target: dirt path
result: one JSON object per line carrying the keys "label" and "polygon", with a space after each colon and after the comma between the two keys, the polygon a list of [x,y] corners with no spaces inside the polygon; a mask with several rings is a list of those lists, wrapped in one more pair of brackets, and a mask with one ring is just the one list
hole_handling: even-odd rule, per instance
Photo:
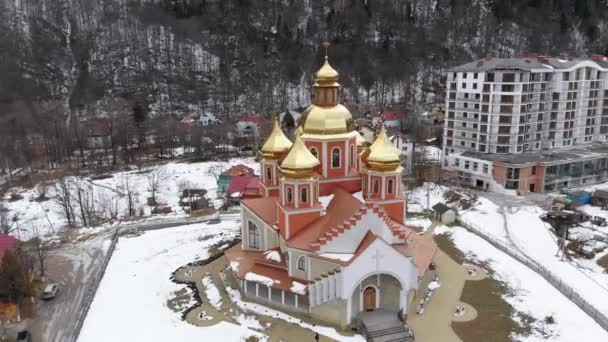
{"label": "dirt path", "polygon": [[[460,264],[455,261],[442,251],[438,250],[435,256],[434,261],[441,286],[435,290],[430,301],[426,304],[424,313],[421,315],[416,314],[416,308],[426,291],[426,284],[423,284],[422,291],[418,291],[415,300],[408,313],[408,318],[407,322],[414,332],[417,341],[432,342],[450,342],[454,341],[458,342],[462,341],[454,331],[451,325],[454,318],[454,311],[456,307],[460,302],[460,298],[466,281],[465,272],[465,268]],[[441,225],[435,221],[432,226],[425,232],[424,237],[429,239],[433,239],[433,233],[436,226]]]}

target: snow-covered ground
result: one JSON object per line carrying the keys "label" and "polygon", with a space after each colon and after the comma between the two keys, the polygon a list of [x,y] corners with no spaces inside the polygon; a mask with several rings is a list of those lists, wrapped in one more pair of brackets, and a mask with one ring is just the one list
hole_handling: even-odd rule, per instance
{"label": "snow-covered ground", "polygon": [[480,197],[477,205],[471,209],[460,212],[461,221],[485,233],[497,241],[518,253],[523,254],[549,271],[573,289],[601,312],[608,315],[608,274],[604,273],[602,268],[593,261],[577,259],[571,262],[561,261],[560,257],[556,255],[558,248],[556,239],[548,224],[542,221],[539,216],[546,211],[536,206],[507,207],[502,208],[486,198]]}
{"label": "snow-covered ground", "polygon": [[[218,206],[222,204],[217,199],[217,189],[216,176],[223,171],[236,164],[244,164],[254,169],[258,173],[260,165],[251,158],[233,159],[226,162],[200,162],[196,163],[172,162],[151,167],[141,172],[137,170],[113,173],[111,178],[93,180],[89,177],[68,177],[74,204],[76,220],[81,224],[80,211],[76,204],[77,193],[78,188],[84,189],[92,204],[100,216],[107,217],[115,216],[113,222],[124,219],[128,216],[127,183],[132,190],[134,199],[136,216],[142,214],[149,219],[151,208],[146,205],[146,198],[150,196],[148,177],[153,172],[160,177],[160,186],[156,195],[158,203],[165,204],[172,208],[172,212],[161,217],[182,217],[186,215],[179,204],[180,193],[184,186],[191,188],[202,188],[208,191],[207,198],[215,200],[214,204]],[[38,188],[29,189],[21,188],[14,188],[8,191],[3,203],[5,207],[9,209],[10,218],[16,217],[17,221],[14,226],[20,228],[12,234],[23,239],[31,237],[34,228],[38,229],[40,235],[50,238],[65,227],[66,223],[62,208],[56,199],[59,182],[54,182],[46,186],[48,200],[42,202],[34,201],[39,195]],[[11,193],[16,193],[24,198],[14,201],[8,201]],[[100,229],[110,227],[112,223],[105,223]],[[154,216],[155,219],[162,216]]]}
{"label": "snow-covered ground", "polygon": [[239,231],[239,221],[224,221],[215,225],[198,224],[147,232],[141,236],[121,238],[107,268],[105,275],[95,296],[78,341],[82,342],[131,341],[161,342],[170,341],[241,341],[252,335],[265,340],[265,335],[249,328],[255,324],[239,325],[227,322],[223,322],[207,327],[195,327],[182,320],[181,313],[174,312],[167,306],[167,302],[175,292],[186,287],[172,282],[169,277],[176,269],[190,262],[207,258],[209,247],[234,237]]}
{"label": "snow-covered ground", "polygon": [[428,182],[421,186],[414,189],[408,194],[408,201],[407,203],[409,212],[421,212],[426,209],[430,209],[436,204],[440,202],[446,202],[443,196],[446,191],[449,190],[447,187]]}
{"label": "snow-covered ground", "polygon": [[[608,333],[604,330],[587,315],[548,283],[540,276],[519,262],[495,248],[484,240],[460,227],[436,227],[434,233],[439,234],[451,233],[451,237],[457,247],[465,253],[468,259],[472,259],[488,264],[493,271],[493,277],[505,283],[513,291],[504,299],[509,303],[519,312],[525,313],[537,319],[531,326],[532,336],[513,336],[513,340],[522,341],[557,341],[561,342],[584,341],[608,341]],[[546,324],[545,319],[550,315],[555,319],[555,324]],[[544,330],[551,336],[544,336],[539,332]]]}

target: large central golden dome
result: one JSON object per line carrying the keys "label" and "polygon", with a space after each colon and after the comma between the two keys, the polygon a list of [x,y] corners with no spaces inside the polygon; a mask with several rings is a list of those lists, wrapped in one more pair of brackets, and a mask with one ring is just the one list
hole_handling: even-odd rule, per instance
{"label": "large central golden dome", "polygon": [[350,132],[354,130],[354,125],[352,116],[347,108],[340,104],[329,107],[318,106],[313,104],[307,108],[303,114],[303,119],[302,124],[304,133],[313,134],[338,134]]}
{"label": "large central golden dome", "polygon": [[342,134],[354,131],[354,125],[352,116],[348,109],[338,102],[339,94],[338,90],[340,86],[337,81],[338,77],[338,73],[329,63],[328,58],[326,54],[324,63],[315,75],[314,90],[315,97],[314,102],[309,108],[305,110],[300,122],[305,134],[325,135]]}

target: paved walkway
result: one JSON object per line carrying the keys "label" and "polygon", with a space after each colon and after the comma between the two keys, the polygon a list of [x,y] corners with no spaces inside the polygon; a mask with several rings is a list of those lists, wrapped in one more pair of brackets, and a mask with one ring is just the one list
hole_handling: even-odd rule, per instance
{"label": "paved walkway", "polygon": [[[426,284],[422,284],[423,291],[418,291],[414,304],[410,306],[407,323],[414,332],[416,341],[427,342],[450,342],[454,341],[459,342],[463,341],[456,334],[452,328],[451,324],[454,317],[454,311],[456,307],[460,302],[460,298],[465,284],[465,270],[463,266],[452,259],[445,253],[438,249],[434,259],[441,287],[435,290],[429,302],[426,304],[424,313],[421,315],[416,314],[416,307],[425,293],[426,289]],[[427,239],[433,239],[433,233],[434,229],[439,223],[434,222],[424,235]]]}

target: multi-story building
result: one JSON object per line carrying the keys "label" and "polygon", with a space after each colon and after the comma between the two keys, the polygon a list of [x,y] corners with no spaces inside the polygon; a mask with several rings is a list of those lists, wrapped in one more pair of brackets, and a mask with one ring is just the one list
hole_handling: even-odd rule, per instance
{"label": "multi-story building", "polygon": [[[608,60],[605,56],[595,55],[590,58],[527,56],[512,58],[495,58],[491,56],[453,68],[447,73],[446,114],[444,132],[444,167],[455,171],[461,183],[496,191],[504,189],[516,191],[520,193],[549,191],[607,180],[606,167],[608,132]],[[576,169],[580,166],[585,171],[578,177],[576,172],[564,172],[556,165],[571,165]],[[560,169],[553,173],[555,167]]]}

